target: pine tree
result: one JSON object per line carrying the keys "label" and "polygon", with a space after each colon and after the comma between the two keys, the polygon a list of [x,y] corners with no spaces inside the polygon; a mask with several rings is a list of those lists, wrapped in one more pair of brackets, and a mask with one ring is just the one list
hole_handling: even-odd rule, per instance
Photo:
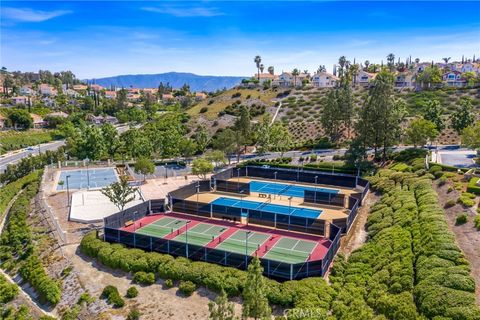
{"label": "pine tree", "polygon": [[233,303],[229,302],[227,296],[225,292],[222,287],[221,293],[214,302],[209,302],[208,306],[210,314],[209,319],[212,320],[234,320],[239,319],[235,315],[234,307]]}
{"label": "pine tree", "polygon": [[270,317],[271,313],[271,309],[268,303],[267,294],[267,288],[265,279],[262,275],[263,269],[258,258],[254,257],[248,268],[247,273],[248,273],[243,292],[243,304],[242,315],[244,319],[252,317],[256,320]]}

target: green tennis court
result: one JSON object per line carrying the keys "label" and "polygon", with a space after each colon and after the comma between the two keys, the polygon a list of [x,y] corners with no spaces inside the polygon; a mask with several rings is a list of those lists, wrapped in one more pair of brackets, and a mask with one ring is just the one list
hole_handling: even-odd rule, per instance
{"label": "green tennis court", "polygon": [[136,230],[137,233],[157,237],[162,238],[167,235],[174,232],[184,226],[187,220],[168,217],[164,217],[152,223],[140,228]]}
{"label": "green tennis court", "polygon": [[[248,253],[248,255],[252,255],[259,246],[269,239],[269,235],[255,232],[251,231],[238,230],[233,234],[229,237],[225,239],[221,239],[221,243],[214,248],[230,252],[242,254]],[[248,242],[248,247],[246,246]],[[248,248],[246,252],[246,247]]]}
{"label": "green tennis court", "polygon": [[307,261],[311,253],[314,249],[316,245],[316,242],[283,237],[272,247],[267,247],[267,252],[262,258],[278,261],[295,264],[300,263]]}
{"label": "green tennis court", "polygon": [[172,240],[186,243],[188,239],[188,244],[198,245],[200,246],[204,246],[216,238],[222,233],[228,229],[227,227],[220,226],[209,224],[204,223],[200,223],[190,228],[190,226],[185,233],[184,231]]}

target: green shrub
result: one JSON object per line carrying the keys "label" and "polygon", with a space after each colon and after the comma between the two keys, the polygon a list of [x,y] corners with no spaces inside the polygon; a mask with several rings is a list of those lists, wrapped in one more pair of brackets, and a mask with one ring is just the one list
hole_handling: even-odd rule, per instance
{"label": "green shrub", "polygon": [[174,285],[173,280],[171,279],[166,279],[164,282],[166,288],[172,288]]}
{"label": "green shrub", "polygon": [[95,298],[91,296],[88,292],[85,292],[81,294],[77,302],[77,304],[82,305],[80,304],[86,303],[88,305],[95,301]]}
{"label": "green shrub", "polygon": [[457,202],[455,200],[451,199],[446,202],[444,207],[447,208],[449,208],[455,206]]}
{"label": "green shrub", "polygon": [[434,165],[430,167],[429,172],[433,174],[437,173],[435,172],[440,172],[442,171],[442,167],[437,165]]}
{"label": "green shrub", "polygon": [[480,230],[480,214],[479,214],[475,216],[474,222],[474,226],[479,230]]}
{"label": "green shrub", "polygon": [[435,179],[441,178],[442,177],[444,173],[442,171],[438,171],[434,173],[433,172],[433,176],[435,177]]}
{"label": "green shrub", "polygon": [[466,207],[473,207],[475,204],[475,195],[471,193],[465,192],[461,194],[457,201]]}
{"label": "green shrub", "polygon": [[149,285],[155,283],[155,275],[153,272],[149,272],[139,271],[134,274],[133,281],[138,284]]}
{"label": "green shrub", "polygon": [[116,308],[120,308],[124,306],[125,304],[124,300],[121,297],[118,291],[118,289],[114,286],[109,285],[104,288],[100,297],[102,299],[106,299],[108,303],[113,305]]}
{"label": "green shrub", "polygon": [[446,177],[442,176],[441,176],[438,182],[438,186],[442,186],[446,184],[448,180]]}
{"label": "green shrub", "polygon": [[179,287],[179,291],[185,295],[186,296],[191,296],[196,289],[196,285],[193,282],[189,281],[180,281]]}
{"label": "green shrub", "polygon": [[134,298],[138,296],[138,292],[137,288],[132,286],[127,289],[126,296],[128,298]]}
{"label": "green shrub", "polygon": [[480,195],[480,186],[477,185],[477,183],[480,179],[480,178],[475,177],[471,179],[470,180],[467,187],[467,192],[475,194]]}
{"label": "green shrub", "polygon": [[128,314],[127,316],[127,320],[139,320],[141,315],[141,314],[138,309],[131,309]]}
{"label": "green shrub", "polygon": [[208,111],[208,107],[202,107],[199,112],[200,113],[206,113]]}
{"label": "green shrub", "polygon": [[81,311],[81,306],[79,305],[75,305],[65,311],[62,315],[61,320],[77,320],[79,315]]}
{"label": "green shrub", "polygon": [[447,193],[450,193],[455,189],[451,186],[449,186],[447,190]]}
{"label": "green shrub", "polygon": [[468,221],[468,217],[467,214],[464,213],[459,215],[456,218],[456,225],[460,225],[464,224]]}
{"label": "green shrub", "polygon": [[19,290],[18,289],[17,285],[15,284],[10,283],[3,275],[0,275],[0,304],[4,304],[11,301],[12,300],[17,296]]}

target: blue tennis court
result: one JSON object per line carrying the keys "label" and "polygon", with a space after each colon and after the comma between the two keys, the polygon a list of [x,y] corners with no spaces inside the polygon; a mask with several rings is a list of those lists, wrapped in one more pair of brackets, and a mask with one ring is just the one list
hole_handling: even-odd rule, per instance
{"label": "blue tennis court", "polygon": [[305,190],[312,191],[321,192],[325,193],[338,194],[340,190],[334,189],[330,189],[318,187],[311,187],[296,185],[277,183],[268,182],[253,180],[249,183],[251,192],[255,192],[269,194],[275,194],[296,197],[300,198],[304,198],[304,194]]}
{"label": "blue tennis court", "polygon": [[[111,184],[118,181],[118,179],[114,168],[103,168],[99,169],[88,169],[88,173],[86,169],[62,171],[59,178],[57,186],[57,191],[66,190],[67,188],[67,175],[68,177],[68,185],[69,189],[85,189],[89,188],[91,189],[102,188]],[[62,181],[64,183],[59,183]]]}
{"label": "blue tennis court", "polygon": [[240,200],[229,198],[224,197],[220,197],[212,202],[213,205],[218,205],[230,207],[241,208],[243,212],[243,210],[255,210],[268,212],[277,214],[288,215],[298,217],[316,219],[322,212],[322,210],[307,209],[305,208],[291,207],[283,205],[274,204],[267,202],[259,202],[247,200]]}

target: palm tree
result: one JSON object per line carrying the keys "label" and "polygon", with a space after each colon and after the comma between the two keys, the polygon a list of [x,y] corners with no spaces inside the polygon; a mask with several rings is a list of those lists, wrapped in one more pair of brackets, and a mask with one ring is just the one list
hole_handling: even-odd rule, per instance
{"label": "palm tree", "polygon": [[365,60],[364,65],[365,63],[365,71],[368,71],[368,67],[370,66],[370,61],[369,60]]}
{"label": "palm tree", "polygon": [[268,70],[268,74],[269,73],[272,75],[274,75],[274,67],[273,66],[269,66],[267,70]]}
{"label": "palm tree", "polygon": [[260,64],[259,68],[261,73],[265,72],[264,71],[264,65],[262,64]]}
{"label": "palm tree", "polygon": [[387,55],[387,64],[390,70],[390,72],[392,72],[394,67],[395,55],[392,53],[391,53]]}
{"label": "palm tree", "polygon": [[353,64],[350,68],[350,73],[352,77],[353,81],[353,85],[355,88],[356,81],[356,77],[358,74],[359,68],[358,64]]}
{"label": "palm tree", "polygon": [[450,57],[447,58],[447,57],[441,59],[445,61],[445,64],[448,64],[448,61],[452,58]]}
{"label": "palm tree", "polygon": [[297,76],[301,73],[300,72],[296,67],[292,72],[292,74],[294,77],[294,88],[296,85],[296,80]]}
{"label": "palm tree", "polygon": [[416,57],[415,62],[417,65],[420,61],[420,59],[418,58],[417,59]]}
{"label": "palm tree", "polygon": [[260,72],[261,56],[257,55],[256,57],[255,55],[254,61],[256,65],[257,69],[257,75],[259,81],[260,76],[259,78]]}
{"label": "palm tree", "polygon": [[326,68],[325,65],[320,65],[318,69],[317,68],[317,73],[324,72],[326,72]]}

